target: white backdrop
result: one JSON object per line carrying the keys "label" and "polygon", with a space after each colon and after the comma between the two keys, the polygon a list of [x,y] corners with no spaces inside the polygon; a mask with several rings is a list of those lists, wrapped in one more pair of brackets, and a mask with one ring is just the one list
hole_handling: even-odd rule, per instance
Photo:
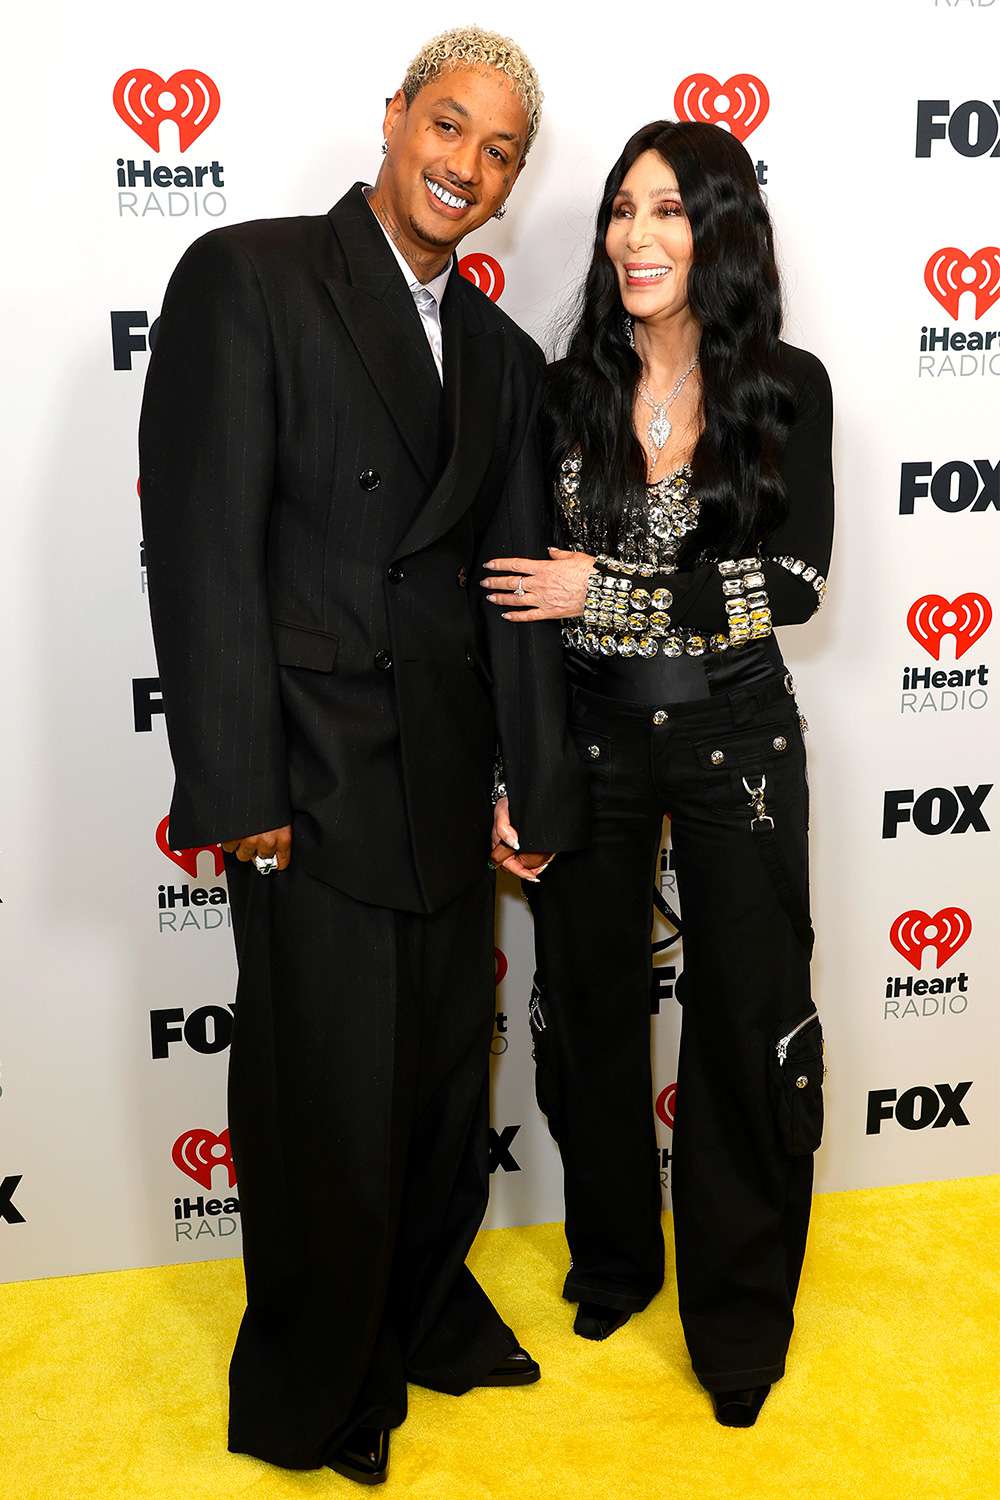
{"label": "white backdrop", "polygon": [[[61,4],[19,10],[14,26],[19,61],[7,78],[4,346],[8,368],[3,610],[0,925],[4,946],[0,1057],[0,1277],[12,1279],[238,1253],[238,1213],[224,1164],[226,1025],[235,972],[224,885],[210,852],[173,857],[156,843],[172,784],[163,719],[155,710],[155,667],[141,566],[135,430],[152,323],[169,273],[188,242],[217,222],[326,210],[354,179],[377,172],[383,103],[424,37],[470,18],[439,4],[350,8],[297,1],[146,8],[108,0],[98,8]],[[817,994],[828,1036],[828,1127],[817,1170],[820,1190],[982,1173],[995,1168],[994,994],[998,958],[994,905],[1000,794],[983,791],[1000,767],[993,686],[998,629],[984,624],[998,586],[998,511],[1000,319],[990,248],[1000,244],[994,97],[1000,1],[854,0],[807,10],[789,0],[725,1],[654,11],[635,28],[620,9],[582,4],[567,14],[515,0],[479,19],[514,34],[536,62],[546,94],[544,126],[505,217],[466,247],[495,256],[506,274],[502,305],[544,344],[585,263],[600,184],[629,133],[651,118],[672,117],[681,80],[748,74],[765,84],[770,108],[748,138],[776,223],[789,303],[787,337],[816,351],[830,368],[837,405],[838,536],[827,604],[815,623],[781,635],[810,731]],[[497,941],[510,966],[498,986],[494,1121],[500,1143],[489,1223],[508,1224],[561,1218],[558,1163],[533,1100],[527,1010],[531,969],[529,920],[518,894],[504,892]],[[132,69],[207,74],[220,91],[218,116],[183,153],[170,121],[153,150],[115,112],[114,84]],[[678,1017],[666,974],[654,1034],[658,1094],[673,1082]],[[208,167],[201,189],[172,185],[170,171],[119,198],[118,163]],[[955,291],[932,295],[924,267],[939,250],[965,253],[986,290],[961,296],[962,254],[943,257]],[[945,635],[951,603],[970,593],[978,637]],[[904,698],[904,671],[952,673],[959,648],[963,687],[932,679]],[[944,127],[917,146],[918,101],[946,101],[923,112]],[[883,837],[885,807],[915,811]],[[657,1120],[668,1178],[671,1128]],[[676,945],[657,964],[679,966]]]}

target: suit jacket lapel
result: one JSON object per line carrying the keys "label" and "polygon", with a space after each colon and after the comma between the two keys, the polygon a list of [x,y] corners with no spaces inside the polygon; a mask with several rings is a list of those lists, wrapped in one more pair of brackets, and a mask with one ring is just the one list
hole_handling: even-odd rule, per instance
{"label": "suit jacket lapel", "polygon": [[351,280],[327,277],[324,283],[354,344],[412,456],[426,478],[432,481],[438,469],[441,385],[414,301],[376,218],[367,204],[359,182],[330,210],[329,219],[342,248]]}
{"label": "suit jacket lapel", "polygon": [[444,387],[448,456],[443,473],[396,549],[399,558],[423,548],[445,533],[474,502],[480,483],[493,454],[503,366],[498,332],[488,328],[477,305],[482,294],[461,278],[455,266],[450,277],[442,305]]}

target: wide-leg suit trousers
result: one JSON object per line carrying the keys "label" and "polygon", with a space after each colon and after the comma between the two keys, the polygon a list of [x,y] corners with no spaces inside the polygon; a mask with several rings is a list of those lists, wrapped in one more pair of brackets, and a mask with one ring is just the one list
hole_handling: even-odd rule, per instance
{"label": "wide-leg suit trousers", "polygon": [[488,1052],[495,1009],[492,875],[487,871],[445,909],[426,917],[363,904],[307,874],[294,858],[287,872],[266,876],[226,856],[240,968],[229,1080],[230,1131],[242,1214],[247,1305],[231,1363],[229,1447],[290,1468],[319,1467],[356,1425],[396,1427],[405,1417],[407,1380],[455,1395],[470,1389],[516,1346],[516,1340],[464,1263],[488,1203]]}
{"label": "wide-leg suit trousers", "polygon": [[538,1097],[562,1156],[570,1264],[565,1297],[632,1311],[643,1308],[663,1283],[664,1263],[650,1055],[651,901],[663,816],[669,813],[683,929],[682,1030],[677,1082],[671,1183],[680,1314],[695,1373],[706,1388],[719,1391],[772,1382],[783,1374],[810,1212],[813,1157],[822,1126],[822,1034],[811,998],[805,749],[790,681],[775,673],[753,687],[674,705],[632,705],[573,686],[572,731],[593,783],[594,835],[589,849],[559,855],[538,885],[527,887],[535,922],[537,969],[531,1012]]}

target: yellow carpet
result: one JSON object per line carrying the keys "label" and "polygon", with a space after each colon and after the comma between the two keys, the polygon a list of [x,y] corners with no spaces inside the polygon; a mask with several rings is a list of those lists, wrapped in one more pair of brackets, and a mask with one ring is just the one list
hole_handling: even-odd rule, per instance
{"label": "yellow carpet", "polygon": [[[483,1390],[455,1399],[412,1388],[409,1420],[393,1438],[390,1480],[380,1493],[420,1500],[702,1500],[850,1497],[857,1500],[967,1500],[1000,1496],[995,1409],[998,1369],[995,1274],[997,1179],[980,1178],[818,1197],[789,1366],[752,1431],[722,1430],[689,1370],[675,1309],[672,1275],[654,1306],[602,1345],[571,1335],[572,1310],[558,1295],[566,1257],[559,1225],[485,1232],[475,1246],[473,1265],[486,1287],[544,1368],[540,1385],[513,1391]],[[226,1261],[11,1285],[0,1288],[0,1495],[9,1500],[231,1500],[235,1497],[359,1496],[362,1490],[328,1471],[296,1475],[226,1453],[225,1444],[226,1365],[243,1304],[240,1262]]]}

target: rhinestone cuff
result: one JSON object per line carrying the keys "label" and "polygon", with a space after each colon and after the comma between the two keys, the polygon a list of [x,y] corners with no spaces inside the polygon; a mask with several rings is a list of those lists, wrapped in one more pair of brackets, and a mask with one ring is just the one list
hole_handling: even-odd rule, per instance
{"label": "rhinestone cuff", "polygon": [[499,747],[496,753],[494,768],[494,782],[491,797],[494,808],[499,800],[507,795],[503,757]]}
{"label": "rhinestone cuff", "polygon": [[[612,635],[625,639],[634,636],[664,636],[670,627],[669,609],[672,603],[672,593],[662,586],[651,590],[641,586],[636,580],[655,576],[656,569],[600,555],[596,559],[588,580],[583,619],[586,630],[598,637]],[[622,654],[635,654],[638,647]],[[654,649],[641,654],[655,655]]]}
{"label": "rhinestone cuff", "polygon": [[566,645],[591,655],[641,657],[717,654],[772,634],[772,619],[760,557],[719,561],[727,623],[726,631],[709,634],[672,625],[669,613],[673,600],[670,590],[664,587],[648,590],[638,580],[656,576],[655,568],[601,555],[597,557],[588,582],[582,625],[565,625],[562,636]]}
{"label": "rhinestone cuff", "polygon": [[826,595],[827,585],[825,577],[817,572],[815,567],[808,565],[805,561],[788,556],[768,558],[768,560],[784,568],[794,576],[800,577],[807,584],[811,585],[817,596],[816,610],[821,606]]}
{"label": "rhinestone cuff", "polygon": [[722,560],[717,565],[721,577],[728,631],[727,644],[734,647],[742,646],[751,640],[763,639],[772,633],[772,619],[761,561],[757,556],[736,560]]}

